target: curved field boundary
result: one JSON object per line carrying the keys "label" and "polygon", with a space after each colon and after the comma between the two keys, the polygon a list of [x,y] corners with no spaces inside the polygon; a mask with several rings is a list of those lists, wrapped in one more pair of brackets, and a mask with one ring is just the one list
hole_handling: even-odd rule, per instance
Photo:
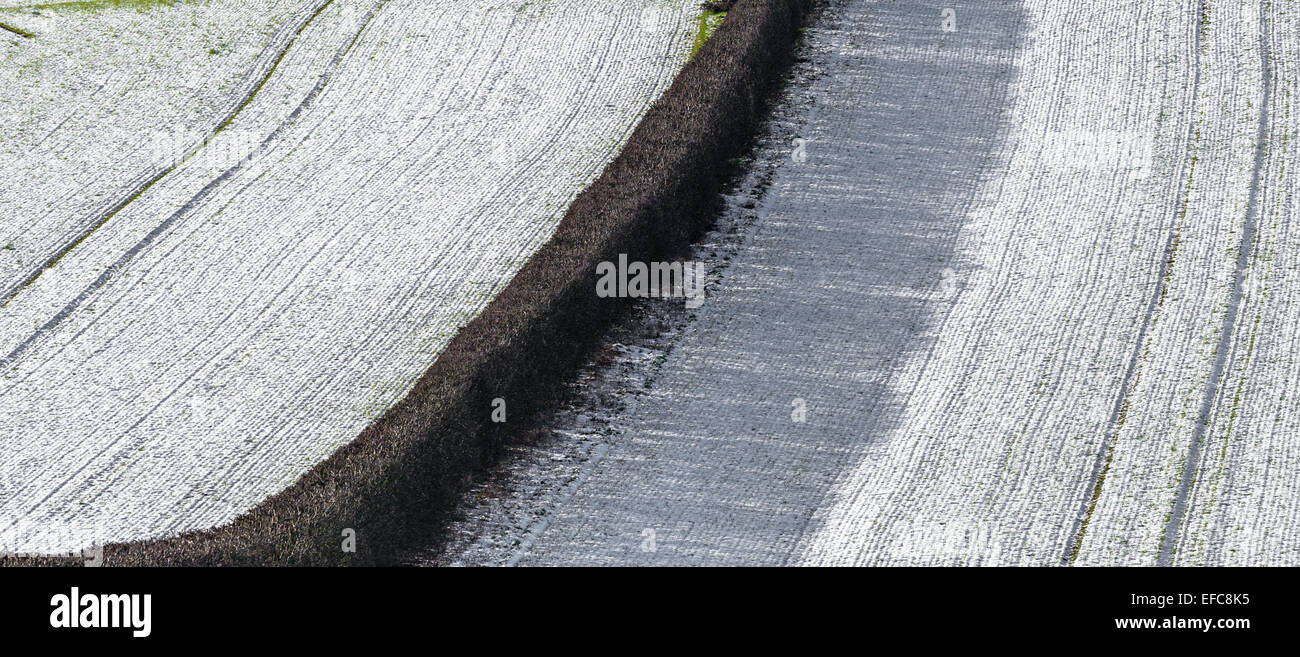
{"label": "curved field boundary", "polygon": [[[360,435],[286,489],[226,526],[163,540],[105,546],[104,562],[110,565],[381,565],[395,562],[416,542],[426,538],[474,470],[489,460],[507,437],[521,433],[521,423],[556,398],[556,391],[600,333],[626,310],[627,301],[596,297],[596,263],[627,253],[631,259],[652,260],[682,252],[711,217],[731,159],[743,151],[760,119],[766,97],[792,55],[792,47],[812,0],[738,0],[722,24],[644,117],[620,154],[570,207],[552,239],[535,254],[497,298],[457,335],[406,397]],[[490,418],[496,397],[508,400],[510,423],[494,424]],[[356,552],[341,550],[344,530],[355,531]],[[27,564],[52,563],[58,560],[10,560]]]}
{"label": "curved field boundary", "polygon": [[[229,134],[130,206],[0,316],[6,352],[91,287],[83,304],[22,353],[0,388],[8,448],[0,457],[0,549],[8,553],[55,554],[95,544],[155,540],[226,525],[283,489],[352,440],[406,395],[464,325],[482,311],[554,232],[569,205],[621,150],[643,115],[671,84],[685,62],[697,8],[691,2],[600,0],[603,12],[573,0],[528,9],[495,0],[447,3],[388,1],[336,66],[333,58],[350,44],[378,0],[337,0],[307,32]],[[120,273],[99,286],[96,277],[116,262]],[[170,281],[164,290],[138,283],[146,278]],[[157,346],[158,355],[143,356],[143,345]]]}

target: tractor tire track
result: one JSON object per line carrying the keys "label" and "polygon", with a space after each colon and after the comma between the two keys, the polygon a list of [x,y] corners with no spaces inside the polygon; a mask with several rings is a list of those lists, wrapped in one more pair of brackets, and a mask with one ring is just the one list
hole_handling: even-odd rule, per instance
{"label": "tractor tire track", "polygon": [[[235,166],[227,169],[208,183],[166,219],[155,227],[141,240],[131,247],[101,273],[97,279],[81,291],[49,320],[0,359],[0,370],[6,369],[36,345],[43,334],[50,332],[143,251],[148,248],[181,218],[203,203],[214,191],[247,165],[246,159]],[[336,53],[326,70],[322,72],[316,84],[295,108],[258,146],[252,155],[265,152],[278,138],[311,104],[325,87],[339,64],[376,13],[389,0],[377,0],[354,34]],[[151,181],[140,190],[120,203],[117,207],[25,283],[15,288],[13,295],[32,282],[73,248],[161,179],[181,165],[183,161]],[[242,106],[214,131],[213,136],[223,130],[256,95],[255,89]],[[298,34],[327,6],[335,0],[328,0],[298,29]],[[273,74],[276,67],[272,67],[257,89]],[[0,303],[0,309],[14,297],[10,296]],[[185,157],[186,161],[200,150],[201,146]],[[280,60],[288,52],[287,48],[280,53]],[[85,332],[86,326],[76,336]]]}
{"label": "tractor tire track", "polygon": [[[1069,547],[1061,559],[1061,565],[1068,566],[1076,560],[1085,537],[1089,521],[1101,494],[1106,474],[1109,468],[1136,379],[1142,354],[1147,347],[1147,335],[1159,310],[1161,300],[1168,291],[1168,274],[1173,262],[1183,217],[1190,199],[1191,187],[1199,145],[1199,125],[1201,120],[1199,112],[1193,121],[1189,122],[1186,139],[1187,147],[1178,166],[1181,173],[1174,181],[1180,188],[1170,229],[1156,276],[1156,283],[1146,310],[1108,422],[1104,450],[1100,450],[1090,479],[1092,494],[1082,502],[1079,515],[1071,527]],[[1193,28],[1195,61],[1193,65],[1194,74],[1190,96],[1193,103],[1199,103],[1201,79],[1202,33],[1199,23],[1207,0],[1200,0],[1193,16]]]}
{"label": "tractor tire track", "polygon": [[[150,247],[159,236],[167,232],[179,219],[204,202],[214,189],[222,185],[246,164],[247,160],[227,170],[206,185],[177,211],[156,227],[142,240],[132,247],[102,273],[91,285],[84,289],[49,321],[0,360],[0,372],[7,368],[35,345],[42,333],[50,332],[87,299],[101,288],[129,262],[144,250]],[[262,141],[255,153],[263,152],[277,141],[282,132],[306,110],[326,86],[340,63],[354,45],[376,14],[389,0],[376,0],[356,31],[335,54],[329,66],[320,76],[316,84],[285,120]],[[85,468],[116,447],[120,441],[150,418],[147,412],[126,430],[118,440],[104,445],[79,467],[69,473],[61,483],[49,489],[45,496],[36,501],[21,515],[14,517],[6,527],[15,526],[22,517],[34,511],[83,474]],[[154,411],[172,398],[168,394],[154,405]],[[327,0],[312,17],[317,15],[334,0]],[[90,330],[88,325],[75,335],[74,340]],[[192,375],[179,384],[177,390],[192,379]]]}
{"label": "tractor tire track", "polygon": [[1255,158],[1243,229],[1237,251],[1237,259],[1232,288],[1208,382],[1200,406],[1194,431],[1175,497],[1173,508],[1161,542],[1158,565],[1171,566],[1176,552],[1187,508],[1189,494],[1200,470],[1205,434],[1211,423],[1215,402],[1221,391],[1225,369],[1237,329],[1238,315],[1245,295],[1244,286],[1252,258],[1260,219],[1261,178],[1269,156],[1270,119],[1273,102],[1273,82],[1274,72],[1271,45],[1271,18],[1269,14],[1270,0],[1262,0],[1259,9],[1260,22],[1259,45],[1263,87],[1263,98],[1258,109]]}
{"label": "tractor tire track", "polygon": [[56,265],[69,253],[107,223],[129,205],[203,149],[208,142],[219,134],[250,104],[277,69],[281,62],[303,32],[334,0],[322,0],[310,14],[292,30],[292,36],[273,58],[269,67],[260,79],[227,115],[223,117],[201,143],[182,156],[175,164],[151,176],[147,176],[133,189],[126,192],[124,198],[109,208],[98,217],[91,220],[87,228],[64,244],[56,249],[55,253],[39,264],[27,275],[14,284],[0,292],[0,309],[4,308],[24,289],[32,284],[47,271]]}

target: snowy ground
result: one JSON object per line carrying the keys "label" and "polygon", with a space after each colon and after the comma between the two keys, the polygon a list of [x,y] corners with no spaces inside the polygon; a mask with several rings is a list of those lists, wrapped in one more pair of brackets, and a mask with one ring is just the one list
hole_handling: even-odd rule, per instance
{"label": "snowy ground", "polygon": [[37,35],[29,40],[1,31],[0,164],[0,551],[65,550],[96,542],[162,536],[226,522],[284,486],[357,433],[404,394],[460,327],[476,314],[548,237],[571,199],[599,172],[689,55],[699,9],[688,1],[559,0],[533,3],[492,0],[217,0],[133,9],[97,6],[0,9],[0,21]]}
{"label": "snowy ground", "polygon": [[1300,454],[1294,398],[1298,354],[1296,209],[1291,202],[1294,121],[1290,109],[1300,20],[1275,2],[980,0],[946,3],[952,14],[923,3],[833,0],[809,40],[805,62],[754,167],[772,172],[772,184],[731,241],[736,247],[705,305],[650,343],[652,364],[636,367],[638,351],[590,375],[630,391],[592,394],[558,417],[518,464],[495,473],[452,525],[448,548],[427,561],[460,564],[880,564],[1173,565],[1300,563]]}
{"label": "snowy ground", "polygon": [[[468,550],[455,544],[441,562],[547,564],[791,564],[800,538],[840,472],[851,466],[866,437],[889,428],[888,374],[923,333],[931,308],[941,304],[943,271],[954,266],[952,246],[983,169],[997,163],[994,151],[1004,130],[1001,116],[1023,20],[1015,10],[970,12],[966,31],[941,33],[929,9],[905,3],[849,3],[832,5],[809,35],[802,63],[757,154],[753,171],[731,197],[724,234],[712,236],[695,257],[724,266],[707,302],[663,337],[650,385],[622,384],[632,392],[578,414],[607,416],[606,443],[600,457],[575,470],[569,489],[553,495],[537,476],[508,476],[496,487],[513,493],[466,511],[467,521],[452,529],[462,543],[476,535]],[[798,159],[794,139],[809,139]],[[602,378],[624,379],[617,368]],[[563,454],[562,439],[549,450]]]}

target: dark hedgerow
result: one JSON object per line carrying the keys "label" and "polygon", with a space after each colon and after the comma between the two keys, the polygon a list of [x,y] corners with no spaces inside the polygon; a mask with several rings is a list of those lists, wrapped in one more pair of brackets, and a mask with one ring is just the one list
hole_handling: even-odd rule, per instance
{"label": "dark hedgerow", "polygon": [[[563,380],[575,371],[603,331],[627,310],[628,300],[595,296],[595,264],[626,252],[632,260],[654,261],[682,253],[711,219],[731,161],[745,152],[759,123],[765,100],[792,57],[793,45],[813,0],[720,0],[729,7],[728,17],[641,121],[621,153],[571,205],[553,237],[529,261],[495,300],[457,335],[402,402],[288,488],[226,526],[167,539],[105,546],[106,565],[381,565],[394,563],[422,540],[454,504],[474,471],[489,463],[508,436],[521,434],[521,424],[555,401]],[[509,423],[491,422],[494,398],[509,400]],[[342,550],[344,529],[355,530],[355,553]],[[50,563],[54,560],[10,560],[25,563]]]}

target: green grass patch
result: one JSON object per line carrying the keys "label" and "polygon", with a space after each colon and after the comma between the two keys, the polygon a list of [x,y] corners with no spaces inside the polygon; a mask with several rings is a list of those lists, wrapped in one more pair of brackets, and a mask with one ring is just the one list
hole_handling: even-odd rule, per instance
{"label": "green grass patch", "polygon": [[185,0],[75,0],[72,1],[37,3],[15,7],[4,8],[11,10],[62,10],[69,11],[134,8],[138,11],[153,8],[159,6],[173,6]]}
{"label": "green grass patch", "polygon": [[690,56],[693,58],[722,23],[726,15],[727,11],[720,11],[706,10],[697,20],[697,32]]}

